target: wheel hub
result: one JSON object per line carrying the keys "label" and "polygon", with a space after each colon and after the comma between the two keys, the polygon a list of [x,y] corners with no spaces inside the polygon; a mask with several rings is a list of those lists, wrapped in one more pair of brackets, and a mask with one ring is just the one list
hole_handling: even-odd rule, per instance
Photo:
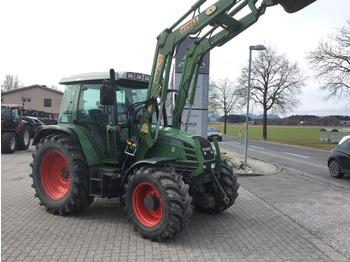
{"label": "wheel hub", "polygon": [[70,174],[68,169],[69,168],[65,167],[61,170],[61,176],[64,180],[68,180]]}
{"label": "wheel hub", "polygon": [[147,196],[144,200],[144,205],[145,207],[148,211],[155,210],[159,208],[159,200],[156,195],[151,195]]}

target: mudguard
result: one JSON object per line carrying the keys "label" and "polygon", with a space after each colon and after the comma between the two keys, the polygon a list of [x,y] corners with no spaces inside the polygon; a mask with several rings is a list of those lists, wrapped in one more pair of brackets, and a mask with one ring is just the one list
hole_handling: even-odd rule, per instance
{"label": "mudguard", "polygon": [[17,128],[16,132],[17,134],[21,132],[26,124],[30,125],[27,121],[23,120],[21,120],[18,125]]}
{"label": "mudguard", "polygon": [[135,162],[130,168],[126,171],[121,183],[122,186],[124,184],[126,179],[129,175],[129,174],[133,172],[134,169],[140,166],[149,165],[155,165],[162,162],[168,161],[172,161],[176,160],[174,158],[158,157],[154,157],[152,158],[146,159]]}
{"label": "mudguard", "polygon": [[103,164],[96,150],[86,135],[82,130],[78,129],[74,129],[68,126],[54,125],[46,125],[38,128],[34,137],[32,144],[34,146],[39,143],[41,139],[49,135],[56,134],[60,134],[65,135],[79,142],[81,146],[87,161],[88,166]]}
{"label": "mudguard", "polygon": [[56,125],[45,125],[39,127],[36,132],[33,140],[32,145],[37,145],[35,144],[39,143],[42,138],[47,136],[51,134],[65,134],[72,138],[72,139],[79,140],[79,138],[75,131],[70,128],[60,126]]}

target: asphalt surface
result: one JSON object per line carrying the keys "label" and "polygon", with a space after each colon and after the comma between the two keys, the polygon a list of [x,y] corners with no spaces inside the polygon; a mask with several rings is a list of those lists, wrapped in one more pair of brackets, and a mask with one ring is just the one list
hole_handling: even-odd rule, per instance
{"label": "asphalt surface", "polygon": [[[313,176],[317,179],[322,179],[332,183],[336,183],[340,186],[347,186],[350,190],[350,174],[346,174],[341,180],[331,177],[328,170],[327,161],[330,154],[329,151],[313,149],[276,143],[266,141],[248,140],[248,156],[256,157],[277,165]],[[220,142],[220,146],[224,151],[228,150],[243,154],[244,150],[244,139],[235,137],[223,136],[223,142]]]}
{"label": "asphalt surface", "polygon": [[[248,165],[254,169],[246,171],[240,170],[241,175],[239,181],[242,186],[263,200],[270,204],[302,226],[317,237],[337,250],[350,259],[350,187],[345,183],[341,185],[342,179],[325,180],[319,177],[292,169],[282,167],[256,158],[248,157]],[[243,161],[243,156],[232,151],[228,151],[227,154],[230,158]]]}
{"label": "asphalt surface", "polygon": [[284,170],[275,165],[254,159],[248,159],[261,176],[251,175],[243,175],[239,177],[240,184],[239,195],[234,206],[218,215],[210,215],[194,212],[190,224],[173,239],[160,243],[141,238],[133,229],[126,216],[118,207],[118,199],[96,199],[94,203],[79,214],[66,216],[55,216],[46,212],[34,196],[29,165],[33,148],[16,152],[11,155],[1,155],[1,249],[2,261],[350,261],[349,242],[350,211],[349,207],[350,193],[335,186]]}

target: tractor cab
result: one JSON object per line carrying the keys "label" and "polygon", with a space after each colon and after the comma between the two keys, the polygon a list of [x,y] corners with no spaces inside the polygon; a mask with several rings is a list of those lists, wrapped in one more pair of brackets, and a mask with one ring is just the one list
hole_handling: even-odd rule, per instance
{"label": "tractor cab", "polygon": [[[111,76],[107,73],[93,73],[73,76],[61,79],[60,84],[65,84],[65,90],[60,113],[58,124],[62,126],[75,126],[74,129],[78,134],[83,133],[88,140],[81,140],[82,147],[88,149],[88,145],[92,144],[100,160],[106,163],[116,163],[116,161],[124,161],[125,156],[120,152],[124,152],[132,129],[135,129],[138,124],[141,124],[142,116],[141,106],[132,107],[130,106],[146,100],[147,91],[149,76],[143,74],[128,72],[117,72],[115,78],[116,78],[115,94],[110,93],[108,98],[110,102],[107,104],[100,101],[103,96],[103,87],[109,84]],[[99,162],[96,158],[93,162]]]}
{"label": "tractor cab", "polygon": [[[19,105],[9,105],[3,104],[1,107],[2,128],[2,129],[5,128],[9,129],[16,130],[21,120],[19,110],[20,112],[21,108]],[[4,124],[6,121],[6,125]]]}

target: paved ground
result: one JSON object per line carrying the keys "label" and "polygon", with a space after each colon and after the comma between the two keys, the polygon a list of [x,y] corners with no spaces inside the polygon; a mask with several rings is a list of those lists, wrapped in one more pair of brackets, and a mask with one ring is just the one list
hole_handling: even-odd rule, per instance
{"label": "paved ground", "polygon": [[49,214],[38,203],[38,199],[34,198],[34,191],[31,187],[32,180],[28,175],[31,171],[29,165],[33,148],[23,152],[16,152],[11,155],[1,155],[1,230],[1,249],[2,261],[188,261],[350,261],[350,257],[347,258],[305,227],[301,226],[295,218],[288,217],[288,212],[282,212],[269,201],[270,196],[257,190],[259,183],[263,183],[262,177],[239,177],[243,186],[239,190],[240,194],[234,206],[228,210],[218,215],[207,215],[195,212],[189,225],[179,234],[174,239],[160,243],[142,239],[132,228],[124,212],[119,210],[117,200],[98,199],[88,208],[79,214],[62,217]]}

